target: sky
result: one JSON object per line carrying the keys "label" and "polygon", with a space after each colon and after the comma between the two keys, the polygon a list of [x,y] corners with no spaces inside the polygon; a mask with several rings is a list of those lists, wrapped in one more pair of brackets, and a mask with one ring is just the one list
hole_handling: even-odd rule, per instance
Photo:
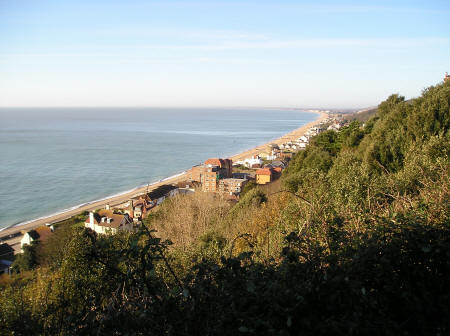
{"label": "sky", "polygon": [[67,106],[241,107],[358,108],[374,106],[394,92],[410,98],[420,95],[424,88],[441,82],[445,71],[450,72],[450,1],[396,1],[296,1],[282,0],[204,1],[80,0],[74,1],[0,0],[0,107]]}

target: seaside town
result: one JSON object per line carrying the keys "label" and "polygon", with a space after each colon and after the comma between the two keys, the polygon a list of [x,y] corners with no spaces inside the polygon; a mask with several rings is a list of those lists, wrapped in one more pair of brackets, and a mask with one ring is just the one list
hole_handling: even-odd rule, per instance
{"label": "seaside town", "polygon": [[[177,183],[167,184],[162,184],[152,190],[145,190],[126,201],[118,204],[106,204],[103,208],[87,212],[84,225],[98,234],[116,234],[119,230],[134,231],[143,223],[143,219],[165,200],[180,195],[184,195],[199,192],[209,193],[221,198],[225,201],[237,202],[245,186],[249,183],[260,185],[266,185],[278,179],[283,171],[288,165],[294,154],[305,149],[311,138],[327,130],[339,131],[347,122],[342,114],[326,112],[328,114],[321,121],[310,127],[298,137],[279,143],[270,143],[257,148],[257,153],[236,161],[228,158],[211,158],[193,167],[185,174],[185,178]],[[9,273],[16,254],[23,252],[24,246],[29,245],[33,242],[43,242],[50,238],[59,223],[47,223],[29,230],[19,230],[12,234],[0,236],[0,274]]]}
{"label": "seaside town", "polygon": [[355,336],[450,336],[450,9],[450,0],[414,1],[296,0],[267,1],[67,0],[0,0],[0,336],[75,335],[248,336],[344,335]]}

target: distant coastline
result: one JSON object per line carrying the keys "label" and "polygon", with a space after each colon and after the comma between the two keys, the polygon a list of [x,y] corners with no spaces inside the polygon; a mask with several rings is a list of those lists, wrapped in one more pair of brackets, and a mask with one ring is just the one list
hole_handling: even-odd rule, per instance
{"label": "distant coastline", "polygon": [[[92,211],[103,207],[108,204],[112,206],[123,203],[132,198],[145,192],[146,190],[151,191],[164,184],[174,184],[183,181],[187,178],[187,170],[181,172],[146,185],[141,185],[129,190],[125,191],[96,200],[79,204],[69,208],[61,210],[55,213],[24,222],[18,223],[0,230],[0,239],[7,240],[9,236],[13,236],[23,231],[27,231],[46,224],[53,224],[67,219],[73,216],[81,213],[85,211]],[[297,138],[304,134],[309,128],[315,126],[323,120],[327,118],[328,114],[326,112],[318,110],[310,110],[307,112],[318,113],[318,118],[278,138],[270,140],[265,143],[228,157],[234,161],[238,161],[259,153],[268,145],[273,143],[280,144]],[[186,167],[188,170],[190,167]]]}

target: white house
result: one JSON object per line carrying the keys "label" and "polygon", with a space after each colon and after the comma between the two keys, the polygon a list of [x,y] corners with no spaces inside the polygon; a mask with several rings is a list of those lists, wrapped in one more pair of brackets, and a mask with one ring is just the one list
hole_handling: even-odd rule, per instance
{"label": "white house", "polygon": [[297,141],[306,143],[308,142],[308,138],[304,135],[303,135],[297,139],[299,140]]}
{"label": "white house", "polygon": [[258,155],[256,155],[246,159],[244,161],[244,165],[251,168],[252,167],[255,165],[259,165],[260,166],[264,163]]}
{"label": "white house", "polygon": [[109,210],[101,210],[96,213],[90,212],[88,217],[85,222],[85,227],[89,228],[98,233],[103,234],[110,233],[114,234],[121,230],[127,231],[131,231],[134,229],[133,220],[128,214],[116,214]]}
{"label": "white house", "polygon": [[25,245],[29,245],[34,241],[44,241],[48,239],[53,232],[54,229],[52,225],[50,226],[41,226],[35,229],[25,232],[21,240],[21,248],[23,249],[24,244]]}
{"label": "white house", "polygon": [[260,153],[259,155],[265,159],[268,160],[275,160],[277,157],[276,153],[273,149],[270,151],[265,151]]}

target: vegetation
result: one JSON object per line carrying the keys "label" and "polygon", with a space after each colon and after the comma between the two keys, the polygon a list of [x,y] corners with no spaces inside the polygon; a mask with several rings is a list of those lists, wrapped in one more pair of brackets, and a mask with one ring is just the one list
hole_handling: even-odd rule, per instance
{"label": "vegetation", "polygon": [[137,233],[100,236],[76,226],[59,248],[60,258],[49,252],[58,262],[52,265],[38,260],[39,266],[29,273],[15,275],[0,293],[0,323],[5,333],[24,334],[63,334],[252,335],[446,335],[450,333],[450,281],[449,170],[450,82],[426,89],[422,96],[410,102],[395,94],[379,105],[376,116],[363,125],[356,121],[338,132],[327,131],[313,139],[307,149],[297,154],[283,173],[281,185],[248,188],[237,204],[233,205],[201,193],[164,202]]}

